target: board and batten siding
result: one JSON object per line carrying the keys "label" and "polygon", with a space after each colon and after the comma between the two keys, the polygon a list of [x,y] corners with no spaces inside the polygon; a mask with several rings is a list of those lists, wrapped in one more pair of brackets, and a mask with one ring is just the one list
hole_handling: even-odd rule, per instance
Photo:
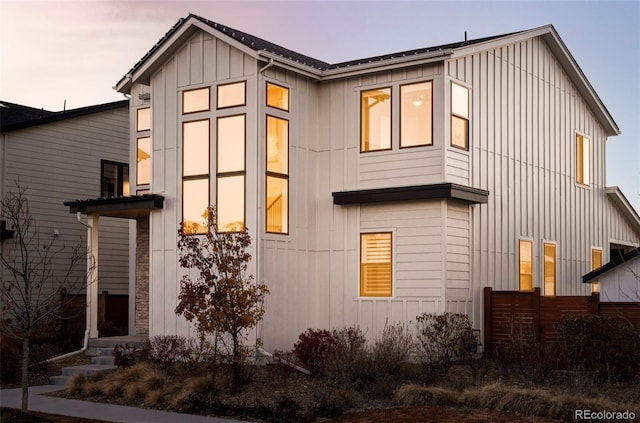
{"label": "board and batten siding", "polygon": [[[183,317],[178,318],[175,313],[179,291],[179,282],[187,271],[178,267],[177,233],[182,217],[182,152],[181,143],[183,122],[202,119],[210,119],[210,202],[215,203],[216,171],[216,116],[224,114],[216,112],[215,93],[217,83],[246,81],[247,107],[235,109],[227,114],[246,113],[246,224],[253,239],[256,240],[257,216],[257,187],[255,183],[257,175],[256,150],[257,121],[255,104],[257,71],[257,62],[253,58],[206,32],[199,31],[188,40],[152,74],[150,87],[152,122],[151,134],[152,152],[152,172],[150,192],[164,195],[164,209],[152,212],[150,218],[150,318],[150,336],[161,334],[173,334],[192,335],[192,329]],[[182,116],[182,90],[211,87],[211,111]],[[131,144],[130,157],[135,158],[135,132]],[[255,275],[253,262],[248,271]]]}
{"label": "board and batten siding", "polygon": [[[44,242],[54,240],[54,230],[58,231],[55,241],[57,245],[85,247],[87,231],[63,203],[66,201],[100,197],[101,159],[128,163],[128,111],[126,107],[120,108],[28,127],[4,133],[5,155],[2,165],[2,188],[4,194],[16,191],[16,181],[25,189],[30,209]],[[99,270],[98,290],[114,295],[128,295],[128,223],[120,219],[100,218]],[[86,278],[86,262],[82,261],[73,275],[84,285]],[[60,254],[54,266],[60,270],[68,268],[69,253]],[[12,240],[5,240],[2,248],[11,248]]]}
{"label": "board and batten siding", "polygon": [[[591,288],[580,283],[580,276],[591,269],[591,246],[608,247],[607,235],[610,207],[604,194],[606,133],[542,38],[533,38],[498,48],[475,53],[447,61],[446,68],[448,77],[468,84],[471,88],[470,152],[470,185],[490,192],[488,204],[475,206],[472,210],[474,321],[481,321],[481,287],[490,286],[497,290],[518,290],[518,238],[533,239],[534,251],[534,287],[542,286],[543,241],[557,242],[557,295],[588,295]],[[591,186],[578,185],[576,177],[576,137],[578,133],[591,139]]]}
{"label": "board and batten siding", "polygon": [[[606,247],[611,243],[637,247],[640,234],[629,222],[627,218],[623,215],[617,206],[610,201],[608,205],[609,212],[607,216],[608,236]],[[603,263],[607,263],[610,260],[608,248],[603,248]]]}

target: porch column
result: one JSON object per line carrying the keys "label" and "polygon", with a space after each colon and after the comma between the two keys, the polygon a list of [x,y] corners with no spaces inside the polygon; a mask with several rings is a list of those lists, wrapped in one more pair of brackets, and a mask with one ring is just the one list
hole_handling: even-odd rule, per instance
{"label": "porch column", "polygon": [[87,282],[87,326],[90,338],[98,338],[98,330],[97,326],[98,316],[98,244],[99,222],[99,214],[90,215],[87,242],[88,246],[87,269],[88,273]]}

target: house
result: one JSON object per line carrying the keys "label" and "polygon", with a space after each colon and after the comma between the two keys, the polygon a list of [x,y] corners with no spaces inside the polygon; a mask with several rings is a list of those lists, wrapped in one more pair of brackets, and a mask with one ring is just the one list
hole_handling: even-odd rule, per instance
{"label": "house", "polygon": [[470,314],[475,328],[482,328],[482,289],[488,285],[498,290],[529,290],[539,286],[545,295],[590,295],[591,285],[581,284],[581,276],[610,259],[611,251],[630,250],[640,243],[640,220],[620,191],[605,186],[606,140],[621,131],[552,26],[334,64],[308,57],[251,35],[191,14],[176,24],[115,86],[118,91],[130,96],[131,130],[129,156],[133,197],[108,201],[90,200],[68,202],[70,209],[95,219],[117,213],[136,222],[136,248],[137,331],[144,334],[193,334],[187,322],[174,314],[183,269],[178,268],[177,231],[181,222],[199,230],[206,205],[216,204],[221,232],[245,226],[253,238],[251,273],[270,287],[265,318],[256,333],[267,349],[290,348],[299,333],[310,327],[325,328],[358,325],[373,338],[388,321],[412,322],[419,313],[452,311]]}
{"label": "house", "polygon": [[[69,247],[54,263],[57,269],[66,269],[72,253],[70,247],[87,245],[86,228],[78,221],[80,217],[69,213],[63,202],[69,198],[93,198],[128,194],[128,174],[129,102],[125,100],[116,102],[57,112],[36,109],[4,101],[0,102],[0,197],[16,191],[19,186],[25,190],[31,213],[39,229],[41,241],[56,240],[56,245]],[[101,295],[102,303],[100,314],[104,324],[108,321],[128,331],[129,285],[129,223],[115,219],[105,219],[104,225],[108,233],[100,241],[99,262],[96,289]],[[2,239],[0,248],[4,250],[16,248],[13,230],[2,221]],[[83,281],[88,270],[85,266],[76,269],[78,278]],[[1,268],[0,277],[8,277],[7,269]]]}

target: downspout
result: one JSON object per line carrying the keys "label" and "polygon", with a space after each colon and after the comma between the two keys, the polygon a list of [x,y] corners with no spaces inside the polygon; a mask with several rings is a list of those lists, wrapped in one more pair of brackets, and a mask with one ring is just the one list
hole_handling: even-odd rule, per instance
{"label": "downspout", "polygon": [[[86,351],[88,347],[88,343],[90,330],[91,317],[90,302],[90,298],[89,293],[87,288],[87,306],[85,323],[86,329],[84,334],[83,343],[81,349],[68,353],[45,360],[43,363],[49,363],[60,360],[77,355]],[[77,211],[77,221],[88,229],[88,245],[90,245],[92,232],[92,226],[86,223],[81,220],[81,213]],[[89,286],[89,282],[87,279],[87,287]]]}

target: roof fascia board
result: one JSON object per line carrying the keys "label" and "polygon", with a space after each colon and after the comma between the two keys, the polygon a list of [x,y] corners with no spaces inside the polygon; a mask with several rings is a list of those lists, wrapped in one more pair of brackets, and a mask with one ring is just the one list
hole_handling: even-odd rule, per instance
{"label": "roof fascia board", "polygon": [[606,187],[605,191],[607,195],[612,201],[621,211],[626,218],[635,226],[636,230],[640,232],[640,217],[633,207],[631,205],[620,189],[616,186],[612,186],[610,187]]}
{"label": "roof fascia board", "polygon": [[258,59],[258,53],[253,50],[220,31],[214,29],[199,20],[195,18],[191,17],[182,24],[151,56],[147,58],[143,64],[136,70],[134,74],[125,76],[114,88],[119,92],[128,93],[134,83],[142,83],[149,86],[148,80],[159,62],[163,62],[171,55],[178,51],[187,40],[196,33],[196,29],[200,29],[218,39],[222,39],[224,42],[248,55]]}

